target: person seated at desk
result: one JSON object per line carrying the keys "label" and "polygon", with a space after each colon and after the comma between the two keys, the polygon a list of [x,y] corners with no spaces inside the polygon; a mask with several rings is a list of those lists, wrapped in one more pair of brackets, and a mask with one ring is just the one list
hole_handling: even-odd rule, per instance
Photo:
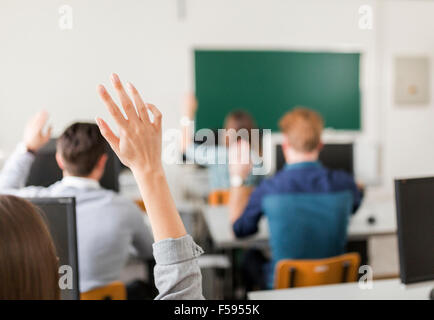
{"label": "person seated at desk", "polygon": [[[217,141],[219,145],[214,144],[205,146],[203,145],[198,146],[194,143],[193,132],[193,128],[194,120],[198,105],[195,95],[189,95],[186,99],[183,110],[183,118],[181,122],[183,126],[181,148],[187,159],[193,161],[197,164],[205,166],[208,168],[210,187],[211,191],[230,190],[230,178],[228,166],[228,147],[232,139],[237,139],[237,135],[245,131],[248,136],[244,139],[251,141],[252,137],[251,133],[253,129],[257,128],[254,120],[248,112],[241,110],[234,110],[225,117],[224,126],[226,133],[223,137],[214,137],[215,139],[220,138],[225,141]],[[262,176],[256,175],[249,175],[246,179],[245,184],[255,186],[260,182]],[[252,157],[255,158],[255,163],[259,163],[259,152],[260,144],[258,140],[256,149],[252,147],[251,150]],[[210,142],[206,140],[205,144]]]}
{"label": "person seated at desk", "polygon": [[0,195],[0,300],[55,300],[60,299],[58,259],[53,241],[43,217],[34,205],[23,199],[9,195]]}
{"label": "person seated at desk", "polygon": [[[323,121],[320,115],[313,111],[305,108],[297,108],[284,115],[279,124],[284,137],[282,146],[287,165],[272,177],[263,181],[249,196],[245,186],[232,188],[229,203],[230,217],[235,235],[240,238],[256,233],[258,229],[258,222],[263,214],[267,217],[270,230],[270,243],[272,259],[270,263],[259,251],[249,251],[246,256],[245,280],[250,290],[258,287],[262,289],[273,287],[273,276],[276,263],[282,259],[316,259],[334,256],[344,253],[346,242],[348,220],[351,213],[356,211],[363,197],[352,176],[342,170],[331,170],[322,166],[318,159],[322,145],[321,138],[323,127]],[[245,177],[250,173],[251,165],[239,162],[231,165],[230,174]]]}
{"label": "person seated at desk", "polygon": [[[45,134],[44,129],[48,116],[46,112],[39,112],[29,123],[26,128],[23,141],[8,160],[0,174],[0,193],[7,194],[12,194],[23,197],[76,197],[80,292],[85,292],[95,288],[103,286],[120,279],[121,271],[126,264],[131,247],[133,247],[141,259],[152,259],[152,245],[153,241],[151,232],[145,225],[142,211],[131,201],[110,190],[103,189],[98,182],[102,177],[107,159],[108,144],[101,134],[97,125],[89,123],[74,123],[66,129],[57,141],[56,161],[63,172],[63,179],[47,188],[32,186],[23,188],[26,181],[36,153],[50,139],[50,129]],[[131,285],[127,285],[127,290],[130,298],[145,297],[147,289],[146,284],[135,280]]]}

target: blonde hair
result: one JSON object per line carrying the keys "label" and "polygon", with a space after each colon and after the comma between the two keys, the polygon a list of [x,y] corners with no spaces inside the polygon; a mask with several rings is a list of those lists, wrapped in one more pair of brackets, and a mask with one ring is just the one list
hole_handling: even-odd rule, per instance
{"label": "blonde hair", "polygon": [[279,120],[279,126],[281,130],[286,136],[291,147],[300,152],[312,152],[318,147],[321,141],[321,135],[323,128],[323,118],[316,112],[307,108],[301,107],[297,107],[287,113]]}

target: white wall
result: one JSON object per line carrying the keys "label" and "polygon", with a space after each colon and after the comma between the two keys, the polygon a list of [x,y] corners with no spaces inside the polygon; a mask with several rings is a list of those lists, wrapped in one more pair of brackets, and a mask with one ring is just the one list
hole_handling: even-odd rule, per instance
{"label": "white wall", "polygon": [[[211,47],[216,48],[321,49],[359,49],[363,51],[362,74],[363,107],[362,112],[362,132],[359,139],[374,142],[381,141],[383,145],[382,163],[385,180],[390,182],[394,175],[429,174],[434,171],[434,152],[426,148],[434,142],[434,131],[431,126],[434,111],[432,107],[416,110],[394,108],[392,100],[391,56],[402,52],[433,53],[434,39],[431,35],[434,28],[434,4],[426,1],[340,0],[187,0],[187,16],[185,20],[177,20],[176,0],[37,0],[0,0],[0,148],[9,152],[20,138],[25,119],[41,108],[46,108],[51,114],[51,123],[55,125],[55,133],[60,133],[66,124],[79,120],[92,120],[97,114],[109,118],[95,91],[96,84],[107,83],[109,74],[114,71],[136,84],[147,100],[153,102],[164,112],[164,128],[178,127],[179,107],[184,93],[193,87],[193,48]],[[371,4],[375,10],[374,30],[359,30],[358,25],[358,7],[363,4]],[[58,7],[63,4],[70,4],[74,11],[74,26],[72,31],[63,31],[58,28]],[[171,166],[169,176],[176,180],[177,170]]]}
{"label": "white wall", "polygon": [[[24,1],[20,0],[0,0],[0,130],[0,148],[9,152],[20,138],[25,119],[41,108],[46,108],[51,114],[51,123],[55,124],[55,133],[60,133],[66,124],[79,119],[93,119],[97,115],[108,116],[95,93],[95,87],[99,82],[107,83],[108,75],[114,71],[137,85],[146,99],[158,105],[165,115],[164,127],[176,127],[179,116],[179,105],[184,93],[193,87],[193,48],[203,47],[234,48],[305,49],[359,49],[363,51],[363,138],[378,140],[379,124],[376,84],[376,36],[374,31],[363,31],[358,28],[358,9],[361,4],[371,4],[376,8],[376,1],[334,0],[187,0],[187,16],[185,20],[177,20],[176,2],[172,0],[61,0]],[[74,11],[74,26],[72,31],[63,31],[58,28],[58,7],[63,4],[70,4]]]}
{"label": "white wall", "polygon": [[434,3],[427,1],[386,1],[381,5],[382,16],[380,41],[381,47],[382,96],[381,105],[383,112],[384,125],[381,132],[384,146],[384,152],[383,163],[386,183],[391,184],[395,177],[407,177],[425,175],[434,176],[434,78],[431,77],[431,103],[424,107],[416,106],[402,107],[394,105],[393,96],[393,58],[399,55],[425,55],[431,57],[431,76],[434,71]]}

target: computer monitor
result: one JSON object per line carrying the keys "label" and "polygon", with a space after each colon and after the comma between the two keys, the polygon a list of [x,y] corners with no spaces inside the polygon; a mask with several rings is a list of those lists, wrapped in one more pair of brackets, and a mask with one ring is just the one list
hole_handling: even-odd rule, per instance
{"label": "computer monitor", "polygon": [[398,241],[400,264],[400,276],[402,283],[408,284],[425,281],[434,280],[434,192],[434,177],[428,178],[420,178],[395,180],[395,192],[397,216],[398,237]]}
{"label": "computer monitor", "polygon": [[[332,169],[337,169],[346,171],[352,175],[354,174],[353,155],[353,143],[329,143],[324,145],[319,155],[319,159],[322,164],[326,167]],[[281,144],[276,144],[276,171],[282,169],[285,163],[285,160]]]}
{"label": "computer monitor", "polygon": [[[55,158],[56,148],[56,139],[51,139],[48,143],[37,152],[36,156],[31,168],[26,184],[28,186],[41,186],[46,187],[62,179],[62,172],[58,166]],[[120,161],[114,152],[110,149],[108,152],[108,158],[104,174],[100,182],[101,186],[107,189],[110,189],[117,192],[119,191],[119,176],[121,169],[121,165]]]}
{"label": "computer monitor", "polygon": [[[61,289],[61,300],[79,300],[80,293],[79,288],[79,276],[78,261],[77,240],[76,221],[75,198],[29,198],[27,199],[41,210],[50,232],[53,239],[59,261],[59,267],[66,265],[72,267],[72,289]],[[58,275],[61,277],[62,273]]]}

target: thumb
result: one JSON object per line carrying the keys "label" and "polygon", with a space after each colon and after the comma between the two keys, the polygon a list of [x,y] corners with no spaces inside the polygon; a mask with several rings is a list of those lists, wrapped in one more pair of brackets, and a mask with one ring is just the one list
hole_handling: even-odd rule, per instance
{"label": "thumb", "polygon": [[99,118],[95,118],[96,122],[102,135],[106,140],[115,153],[118,154],[119,148],[119,139],[113,132],[106,122],[103,119]]}
{"label": "thumb", "polygon": [[46,132],[45,137],[47,140],[51,138],[52,130],[52,126],[49,126]]}

